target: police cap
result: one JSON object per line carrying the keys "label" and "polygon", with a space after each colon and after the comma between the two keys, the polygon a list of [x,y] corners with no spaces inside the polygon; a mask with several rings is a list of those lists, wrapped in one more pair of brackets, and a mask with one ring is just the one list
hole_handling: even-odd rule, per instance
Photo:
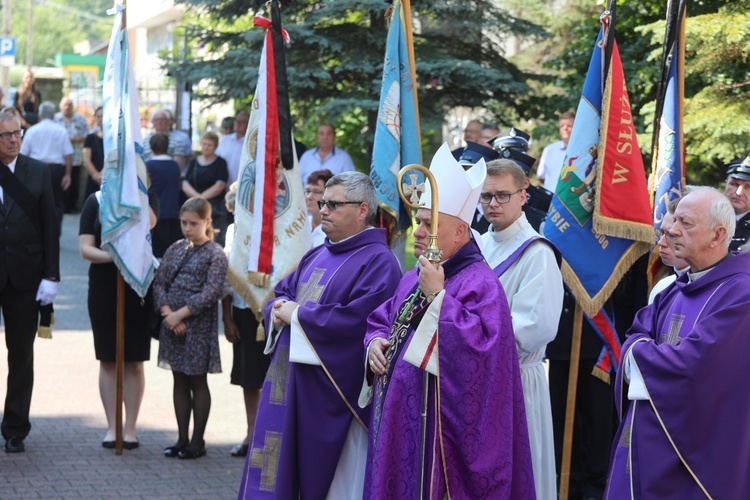
{"label": "police cap", "polygon": [[750,181],[750,155],[741,161],[739,159],[729,164],[727,174],[729,177],[733,177],[741,180]]}

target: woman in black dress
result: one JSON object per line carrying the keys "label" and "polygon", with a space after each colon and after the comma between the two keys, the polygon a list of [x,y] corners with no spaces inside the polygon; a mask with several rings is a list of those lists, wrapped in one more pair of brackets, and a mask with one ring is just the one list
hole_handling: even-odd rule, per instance
{"label": "woman in black dress", "polygon": [[[81,213],[79,235],[81,257],[90,262],[89,275],[88,308],[93,332],[96,357],[100,362],[99,389],[109,428],[101,445],[106,448],[115,448],[116,380],[115,360],[116,350],[116,287],[118,271],[109,254],[100,248],[102,227],[99,217],[99,191],[87,198]],[[145,385],[143,362],[150,359],[150,335],[149,328],[154,309],[150,290],[144,301],[127,285],[125,291],[125,338],[123,398],[125,409],[125,422],[123,434],[123,448],[128,449],[138,448],[136,423],[144,393]],[[152,228],[155,223],[154,206],[158,212],[158,198],[150,197]]]}
{"label": "woman in black dress", "polygon": [[228,223],[228,215],[224,201],[228,178],[228,170],[226,161],[215,154],[218,143],[218,135],[207,131],[201,138],[201,148],[202,154],[191,161],[182,184],[182,188],[187,197],[202,197],[211,203],[213,226],[216,232],[214,240],[223,247],[225,243],[225,236]]}
{"label": "woman in black dress", "polygon": [[87,200],[90,195],[99,190],[102,180],[102,171],[104,166],[103,133],[102,121],[103,117],[103,110],[101,106],[95,110],[95,129],[86,137],[83,148],[83,163],[88,175],[84,200]]}
{"label": "woman in black dress", "polygon": [[29,68],[23,73],[20,86],[14,96],[13,105],[21,115],[21,123],[24,130],[38,122],[38,111],[42,100],[41,93],[36,90],[34,76]]}

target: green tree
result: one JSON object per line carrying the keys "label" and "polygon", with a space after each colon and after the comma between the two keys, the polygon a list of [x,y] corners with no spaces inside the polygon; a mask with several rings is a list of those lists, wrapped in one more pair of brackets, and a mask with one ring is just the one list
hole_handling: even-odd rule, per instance
{"label": "green tree", "polygon": [[[282,7],[283,23],[293,42],[286,52],[292,106],[297,131],[302,131],[302,140],[313,145],[315,130],[321,121],[333,121],[339,132],[339,143],[350,151],[360,169],[368,170],[371,144],[377,112],[387,27],[384,16],[387,6],[383,0],[296,0]],[[533,23],[515,18],[490,0],[414,0],[412,4],[420,112],[423,136],[438,135],[446,109],[457,105],[476,106],[491,104],[498,110],[522,115],[534,105],[530,83],[538,79],[537,75],[523,71],[502,56],[502,47],[513,33],[539,38],[545,33]],[[207,83],[200,97],[212,103],[233,98],[246,102],[254,90],[263,32],[251,28],[254,2],[247,0],[189,0],[190,10],[182,26],[193,50],[188,54],[174,54],[168,64],[172,74]]]}
{"label": "green tree", "polygon": [[[725,176],[723,165],[732,159],[750,154],[750,124],[746,119],[750,110],[750,79],[747,66],[750,55],[750,25],[748,17],[749,1],[704,0],[699,2],[688,2],[685,73],[685,139],[687,158],[687,179],[689,183],[719,184]],[[647,0],[638,2],[617,2],[616,34],[641,147],[648,166],[650,162],[656,93],[660,71],[665,24],[666,2]],[[580,0],[568,0],[552,18],[542,24],[552,33],[549,41],[534,47],[537,57],[556,76],[551,84],[543,88],[543,117],[551,117],[556,111],[577,105],[595,37],[598,32],[598,17],[605,7]]]}
{"label": "green tree", "polygon": [[[112,7],[112,0],[38,0],[33,3],[32,21],[33,25],[32,36],[33,64],[37,66],[53,66],[56,54],[64,52],[72,52],[74,44],[88,39],[95,40],[106,40],[112,25],[111,20],[106,15],[106,10]],[[11,19],[11,34],[17,41],[16,63],[27,64],[26,58],[28,31],[29,10],[31,3],[27,0],[12,0]]]}

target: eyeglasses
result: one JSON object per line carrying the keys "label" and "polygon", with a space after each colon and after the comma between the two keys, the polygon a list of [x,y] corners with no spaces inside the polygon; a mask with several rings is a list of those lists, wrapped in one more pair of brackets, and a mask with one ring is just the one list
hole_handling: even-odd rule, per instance
{"label": "eyeglasses", "polygon": [[669,232],[662,229],[656,228],[654,230],[654,240],[655,244],[659,244],[658,243],[663,236],[666,239],[674,239],[674,235],[673,237]]}
{"label": "eyeglasses", "polygon": [[10,140],[11,137],[13,137],[19,138],[23,137],[23,130],[20,129],[13,132],[6,132],[0,133],[0,139],[5,140]]}
{"label": "eyeglasses", "polygon": [[312,189],[306,189],[305,191],[305,195],[311,195],[311,194],[320,196],[324,194],[324,191]]}
{"label": "eyeglasses", "polygon": [[336,210],[340,205],[358,205],[364,202],[359,201],[329,201],[321,200],[316,203],[321,211],[325,206],[332,212]]}
{"label": "eyeglasses", "polygon": [[521,192],[523,188],[511,193],[499,193],[495,194],[485,193],[480,194],[479,200],[481,204],[490,204],[493,199],[499,204],[506,204],[510,201],[512,196]]}

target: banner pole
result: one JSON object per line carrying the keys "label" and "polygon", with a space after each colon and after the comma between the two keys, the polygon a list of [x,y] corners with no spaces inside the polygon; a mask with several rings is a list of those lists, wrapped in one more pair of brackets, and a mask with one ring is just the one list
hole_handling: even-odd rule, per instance
{"label": "banner pole", "polygon": [[574,420],[577,392],[578,371],[580,356],[580,350],[583,316],[583,311],[577,300],[574,315],[572,338],[568,384],[565,418],[564,435],[560,478],[559,497],[560,500],[567,500],[569,495],[569,487]]}

